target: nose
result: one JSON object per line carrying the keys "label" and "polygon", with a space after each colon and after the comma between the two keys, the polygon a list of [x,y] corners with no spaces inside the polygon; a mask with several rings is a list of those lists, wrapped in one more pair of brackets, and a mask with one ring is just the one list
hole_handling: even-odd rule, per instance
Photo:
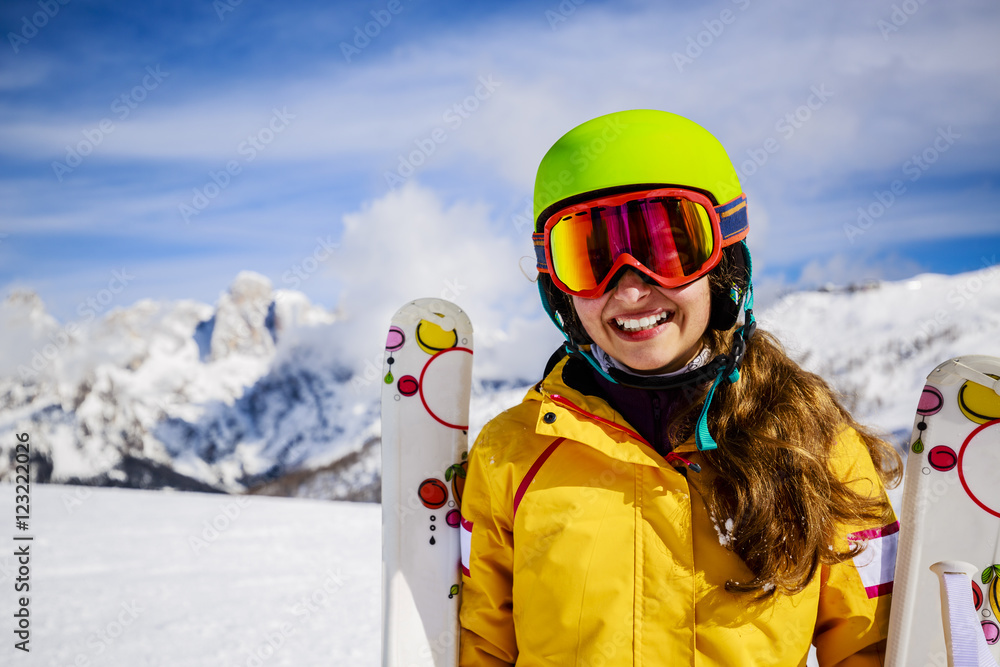
{"label": "nose", "polygon": [[613,294],[614,298],[625,303],[632,304],[637,302],[649,294],[652,288],[638,271],[633,268],[627,268],[615,283]]}

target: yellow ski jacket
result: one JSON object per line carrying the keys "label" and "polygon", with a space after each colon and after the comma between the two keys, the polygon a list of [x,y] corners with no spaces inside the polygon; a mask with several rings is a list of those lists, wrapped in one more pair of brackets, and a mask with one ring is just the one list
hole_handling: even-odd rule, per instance
{"label": "yellow ski jacket", "polygon": [[[463,575],[460,666],[678,666],[804,665],[812,642],[821,666],[880,666],[888,624],[897,525],[845,527],[844,539],[866,540],[868,547],[855,559],[824,568],[802,592],[758,602],[725,591],[727,580],[747,580],[752,576],[740,558],[726,548],[726,528],[709,517],[701,490],[707,470],[689,473],[674,455],[659,456],[603,399],[579,393],[562,382],[563,359],[542,383],[529,391],[522,403],[489,422],[471,451],[462,505]],[[885,494],[865,446],[851,429],[842,435],[833,463],[844,479],[854,480],[855,489]],[[689,442],[674,451],[694,462],[701,462],[696,448]]]}

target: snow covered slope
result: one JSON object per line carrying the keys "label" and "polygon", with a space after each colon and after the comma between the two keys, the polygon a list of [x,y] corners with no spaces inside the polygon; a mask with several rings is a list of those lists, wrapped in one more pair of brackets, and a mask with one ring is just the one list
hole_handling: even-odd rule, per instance
{"label": "snow covered slope", "polygon": [[[255,667],[344,665],[375,667],[379,662],[380,507],[371,504],[46,485],[32,485],[30,555],[30,654],[14,649],[15,578],[19,576],[10,531],[0,554],[0,625],[5,639],[0,645],[1,665],[120,667]],[[13,512],[15,487],[0,483],[0,507]]]}
{"label": "snow covered slope", "polygon": [[[357,361],[370,355],[347,349],[345,324],[297,292],[274,290],[263,276],[243,272],[215,306],[191,302],[158,303],[149,300],[63,326],[46,313],[37,296],[24,292],[11,295],[0,309],[0,432],[30,432],[36,456],[33,466],[39,480],[117,486],[235,492],[253,490],[268,494],[370,500],[378,498],[378,343],[373,343],[374,360]],[[988,260],[981,271],[954,276],[922,275],[907,281],[789,294],[757,315],[763,327],[777,333],[793,357],[831,382],[860,419],[900,438],[908,432],[924,376],[939,362],[959,354],[1000,354],[1000,267]],[[516,377],[479,377],[474,385],[471,436],[496,413],[520,400],[527,383]],[[13,440],[0,441],[0,480],[11,480]],[[481,367],[504,367],[488,363],[489,346],[476,346]],[[387,322],[364,326],[383,337]]]}

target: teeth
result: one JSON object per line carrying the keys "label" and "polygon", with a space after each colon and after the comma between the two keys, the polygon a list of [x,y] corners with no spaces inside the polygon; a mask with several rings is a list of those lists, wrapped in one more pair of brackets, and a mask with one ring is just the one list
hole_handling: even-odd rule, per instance
{"label": "teeth", "polygon": [[619,327],[627,331],[633,332],[647,330],[656,326],[661,322],[667,320],[669,316],[668,312],[664,311],[653,317],[644,317],[640,319],[635,319],[615,318]]}

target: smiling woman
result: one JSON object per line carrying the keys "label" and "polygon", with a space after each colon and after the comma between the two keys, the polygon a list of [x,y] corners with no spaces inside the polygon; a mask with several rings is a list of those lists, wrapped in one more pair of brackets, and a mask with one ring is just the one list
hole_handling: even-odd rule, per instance
{"label": "smiling woman", "polygon": [[[536,178],[535,239],[542,303],[567,342],[551,359],[543,378],[521,403],[487,424],[471,451],[461,513],[471,536],[464,544],[461,665],[635,664],[676,665],[803,664],[813,644],[821,665],[881,665],[891,593],[893,548],[864,549],[863,537],[878,529],[894,544],[897,524],[883,488],[899,477],[900,461],[894,450],[851,418],[822,379],[799,368],[754,320],[745,196],[725,150],[706,130],[685,118],[660,111],[636,110],[591,120],[565,134],[544,156]],[[612,123],[621,130],[594,159],[583,164],[572,159]]]}

